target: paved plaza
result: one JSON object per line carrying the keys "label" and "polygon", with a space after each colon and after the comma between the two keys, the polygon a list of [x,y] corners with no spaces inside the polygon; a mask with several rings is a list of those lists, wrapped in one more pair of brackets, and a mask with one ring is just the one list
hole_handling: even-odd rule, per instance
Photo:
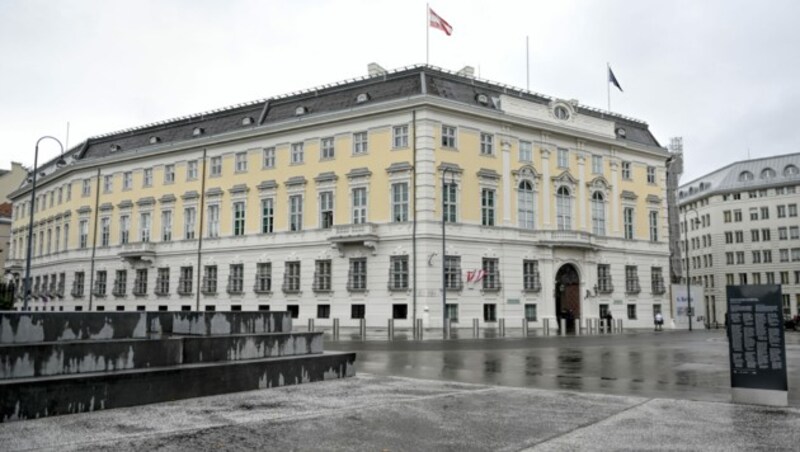
{"label": "paved plaza", "polygon": [[408,341],[359,341],[348,338],[325,344],[331,350],[357,350],[357,378],[240,393],[0,425],[0,450],[390,450],[797,450],[800,427],[800,404],[796,393],[800,360],[800,334],[787,333],[787,352],[790,365],[790,408],[773,408],[730,404],[725,336],[718,331],[652,333],[643,331],[611,336],[551,337]]}

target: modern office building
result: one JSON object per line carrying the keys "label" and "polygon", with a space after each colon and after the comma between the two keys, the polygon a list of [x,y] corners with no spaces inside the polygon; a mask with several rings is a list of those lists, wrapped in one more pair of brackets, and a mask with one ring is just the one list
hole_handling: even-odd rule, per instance
{"label": "modern office building", "polygon": [[712,323],[723,323],[726,310],[726,285],[755,284],[781,284],[784,314],[790,317],[800,312],[800,218],[797,213],[800,202],[800,153],[796,153],[736,162],[682,185],[679,190],[680,230],[684,273],[688,269],[692,283],[703,285],[708,320]]}
{"label": "modern office building", "polygon": [[644,122],[613,113],[475,78],[469,68],[455,73],[424,65],[389,71],[372,64],[367,77],[90,138],[66,153],[66,167],[45,164],[32,210],[29,185],[15,191],[11,270],[19,281],[23,276],[30,209],[34,216],[31,310],[289,310],[301,321],[313,317],[319,326],[339,317],[344,327],[365,318],[369,326],[384,326],[390,317],[402,328],[418,317],[427,325],[442,325],[444,285],[448,315],[454,321],[492,324],[502,317],[516,325],[523,317],[535,322],[564,313],[578,317],[596,317],[608,310],[631,326],[651,326],[654,310],[666,309],[669,260],[666,191],[667,150],[660,146]]}

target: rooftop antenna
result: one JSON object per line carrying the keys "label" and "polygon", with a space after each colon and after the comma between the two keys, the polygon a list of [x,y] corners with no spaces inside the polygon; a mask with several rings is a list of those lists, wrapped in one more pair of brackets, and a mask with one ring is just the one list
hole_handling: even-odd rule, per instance
{"label": "rooftop antenna", "polygon": [[529,52],[529,36],[526,36],[526,88],[529,92],[530,90],[530,73]]}
{"label": "rooftop antenna", "polygon": [[69,134],[70,124],[68,120],[67,122],[66,129],[65,148],[65,149],[69,150]]}

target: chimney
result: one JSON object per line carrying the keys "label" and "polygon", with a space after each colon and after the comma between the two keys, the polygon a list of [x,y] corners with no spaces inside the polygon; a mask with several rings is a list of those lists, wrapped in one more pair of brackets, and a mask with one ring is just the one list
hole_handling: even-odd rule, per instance
{"label": "chimney", "polygon": [[475,71],[474,67],[470,66],[466,66],[457,72],[457,75],[463,76],[465,77],[475,79],[475,74],[474,76]]}
{"label": "chimney", "polygon": [[372,77],[376,76],[385,75],[387,72],[383,67],[378,64],[374,62],[368,64],[368,76]]}

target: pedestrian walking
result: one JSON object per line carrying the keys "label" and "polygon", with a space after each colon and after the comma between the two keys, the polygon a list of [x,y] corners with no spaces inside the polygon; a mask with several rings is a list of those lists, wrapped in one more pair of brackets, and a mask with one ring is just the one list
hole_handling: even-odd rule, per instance
{"label": "pedestrian walking", "polygon": [[655,331],[662,331],[663,327],[663,316],[660,311],[655,314],[654,320],[655,326]]}

